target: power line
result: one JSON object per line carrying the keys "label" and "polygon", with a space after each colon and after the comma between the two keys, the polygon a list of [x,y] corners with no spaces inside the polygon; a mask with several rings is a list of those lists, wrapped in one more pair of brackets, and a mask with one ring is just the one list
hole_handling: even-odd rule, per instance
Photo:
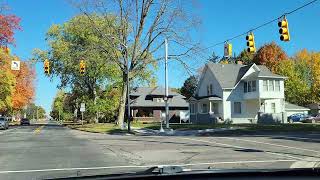
{"label": "power line", "polygon": [[301,9],[314,3],[318,1],[319,0],[313,0],[303,5],[298,7],[295,9],[288,12],[286,12],[280,16],[264,23],[249,30],[243,33],[237,35],[233,37],[229,38],[224,41],[222,41],[207,47],[198,51],[204,51],[210,49],[214,47],[225,43],[232,40],[240,37],[247,34],[249,32],[251,32],[261,28],[270,24],[274,22],[279,20],[283,16],[291,14]]}

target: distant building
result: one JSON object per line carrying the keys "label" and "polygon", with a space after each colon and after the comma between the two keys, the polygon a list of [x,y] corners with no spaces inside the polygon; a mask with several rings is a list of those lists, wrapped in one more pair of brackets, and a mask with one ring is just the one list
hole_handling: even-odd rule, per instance
{"label": "distant building", "polygon": [[[131,111],[134,120],[137,120],[145,122],[160,122],[161,118],[164,119],[165,109],[165,104],[164,99],[165,89],[160,87],[138,87],[131,91],[130,96],[131,102]],[[184,96],[176,92],[169,90],[169,95],[168,99],[169,105],[170,123],[176,122],[185,121],[190,117],[188,117],[189,109],[188,111],[189,105]]]}
{"label": "distant building", "polygon": [[311,115],[315,115],[320,114],[320,104],[318,103],[311,103],[313,104],[309,104],[310,112]]}

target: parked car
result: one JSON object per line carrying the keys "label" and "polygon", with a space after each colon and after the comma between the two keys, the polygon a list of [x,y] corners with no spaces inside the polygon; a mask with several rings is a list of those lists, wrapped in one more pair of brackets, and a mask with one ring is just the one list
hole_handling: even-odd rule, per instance
{"label": "parked car", "polygon": [[20,125],[30,125],[30,120],[26,118],[22,118],[20,122]]}
{"label": "parked car", "polygon": [[0,128],[3,129],[8,129],[9,127],[9,122],[7,118],[5,117],[0,117]]}
{"label": "parked car", "polygon": [[289,116],[288,117],[288,122],[290,123],[297,122],[301,122],[306,119],[310,117],[309,115],[301,113],[295,113],[297,114],[293,114]]}
{"label": "parked car", "polygon": [[302,121],[302,122],[307,123],[320,123],[320,114],[315,115],[317,116],[311,116]]}

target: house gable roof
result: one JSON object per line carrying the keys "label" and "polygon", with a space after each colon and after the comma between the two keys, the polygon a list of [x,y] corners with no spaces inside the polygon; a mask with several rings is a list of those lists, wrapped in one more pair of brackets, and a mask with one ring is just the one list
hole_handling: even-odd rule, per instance
{"label": "house gable roof", "polygon": [[304,107],[289,103],[290,102],[285,102],[285,109],[288,110],[303,110],[307,111],[311,109]]}
{"label": "house gable roof", "polygon": [[272,73],[266,66],[262,65],[254,65],[256,64],[251,65],[231,64],[222,64],[208,63],[207,65],[210,70],[214,75],[222,88],[223,89],[233,89],[238,83],[250,68],[254,66],[259,67],[256,69],[258,69],[257,73],[255,73],[257,77],[266,77],[281,78],[285,78],[285,77],[275,74]]}
{"label": "house gable roof", "polygon": [[[166,103],[162,102],[157,102],[147,98],[148,97],[152,96],[157,97],[164,97],[165,89],[161,87],[139,87],[133,89],[130,94],[131,97],[137,97],[131,101],[133,102],[131,103],[133,107],[164,107]],[[172,98],[172,102],[169,102],[169,107],[187,107],[189,106],[187,102],[186,101],[184,96],[176,92],[170,90],[170,87],[169,89],[169,94]]]}

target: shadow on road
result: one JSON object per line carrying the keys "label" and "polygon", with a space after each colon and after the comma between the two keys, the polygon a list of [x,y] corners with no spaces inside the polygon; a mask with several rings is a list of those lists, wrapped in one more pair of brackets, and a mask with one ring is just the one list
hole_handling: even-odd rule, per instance
{"label": "shadow on road", "polygon": [[197,143],[185,142],[178,142],[166,141],[148,140],[131,139],[127,139],[127,141],[131,141],[140,142],[138,141],[144,142],[159,143],[159,144],[163,143],[168,144],[173,144],[177,145],[177,144],[181,145],[197,147],[201,146],[212,147],[216,148],[229,149],[237,152],[250,153],[266,153],[281,154],[291,156],[298,156],[316,158],[320,158],[320,153],[319,155],[313,154],[309,154],[311,153],[306,154],[294,152],[282,151],[268,150],[264,150],[256,148],[247,148],[231,147],[234,145],[227,146],[208,144]]}

